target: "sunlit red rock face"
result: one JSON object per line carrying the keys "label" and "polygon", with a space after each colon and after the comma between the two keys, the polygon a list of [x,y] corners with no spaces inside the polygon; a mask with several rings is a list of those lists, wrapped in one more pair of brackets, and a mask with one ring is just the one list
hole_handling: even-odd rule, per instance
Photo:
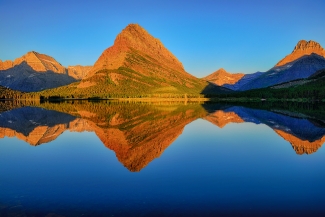
{"label": "sunlit red rock face", "polygon": [[238,116],[235,112],[224,112],[223,110],[219,110],[212,113],[208,114],[204,119],[212,123],[220,128],[222,128],[228,124],[231,123],[243,123],[244,121],[243,119]]}
{"label": "sunlit red rock face", "polygon": [[0,60],[0,70],[6,70],[13,67],[13,62],[9,60],[2,62],[4,61]]}
{"label": "sunlit red rock face", "polygon": [[202,79],[209,82],[213,83],[219,86],[221,86],[225,84],[234,84],[240,80],[245,74],[241,73],[239,73],[233,74],[229,73],[222,68],[203,78]]}
{"label": "sunlit red rock face", "polygon": [[320,44],[316,42],[311,40],[307,42],[306,40],[302,40],[298,42],[291,54],[288,55],[283,59],[276,64],[276,66],[280,66],[285,65],[285,64],[296,60],[305,55],[309,55],[313,53],[317,54],[324,57],[325,59],[325,51],[321,46]]}
{"label": "sunlit red rock face", "polygon": [[116,69],[122,66],[129,67],[133,67],[132,63],[127,61],[127,54],[136,51],[148,55],[154,58],[167,67],[173,69],[184,72],[184,69],[182,63],[178,61],[174,55],[166,49],[160,41],[152,36],[145,30],[137,24],[130,24],[124,29],[122,31],[116,38],[113,46],[105,50],[96,62],[93,68],[87,77],[91,76],[97,71],[104,68],[107,69]]}
{"label": "sunlit red rock face", "polygon": [[[113,72],[108,75],[115,85],[120,85],[121,81],[129,79],[136,83],[140,83],[150,88],[159,87],[170,86],[170,82],[174,82],[180,85],[183,85],[188,88],[192,88],[196,85],[201,85],[203,90],[206,83],[187,73],[182,64],[171,52],[167,50],[159,40],[150,35],[147,31],[137,24],[130,24],[117,36],[112,47],[110,47],[104,51],[85,78],[80,82],[79,88],[84,88],[96,85],[98,81],[94,82],[89,78],[96,76],[100,78],[104,77],[95,73],[103,69],[116,70],[122,67],[132,70],[141,74],[133,78],[137,74],[133,73],[131,76],[120,73],[119,71]],[[144,76],[149,79],[158,79],[155,85],[144,82],[140,78]]]}
{"label": "sunlit red rock face", "polygon": [[292,146],[296,153],[300,155],[305,154],[311,154],[315,152],[324,144],[325,140],[325,136],[315,141],[311,142],[307,140],[302,140],[286,132],[280,130],[276,130],[274,131],[284,139],[291,143]]}
{"label": "sunlit red rock face", "polygon": [[33,70],[40,72],[52,71],[52,72],[65,74],[66,72],[65,67],[64,67],[54,59],[54,58],[47,55],[38,53],[34,51],[30,52],[29,52],[21,57],[16,59],[13,61],[9,61],[1,62],[0,60],[0,70],[6,70],[22,63],[23,62],[27,63]]}

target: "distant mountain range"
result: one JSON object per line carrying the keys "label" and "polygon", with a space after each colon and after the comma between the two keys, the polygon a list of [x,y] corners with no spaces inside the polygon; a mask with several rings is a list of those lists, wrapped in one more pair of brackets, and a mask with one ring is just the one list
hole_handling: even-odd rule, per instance
{"label": "distant mountain range", "polygon": [[[202,79],[209,80],[218,85],[237,91],[243,91],[253,89],[264,88],[299,79],[307,78],[312,75],[317,71],[325,68],[325,51],[318,42],[310,41],[300,40],[291,53],[277,63],[275,66],[266,72],[257,72],[252,74],[248,74],[241,76],[241,74],[231,74],[224,71],[221,74],[219,71],[215,72],[208,76]],[[233,78],[239,78],[237,81]],[[209,79],[213,76],[213,80]]]}
{"label": "distant mountain range", "polygon": [[6,61],[2,62],[0,59],[0,85],[16,90],[28,92],[37,91],[67,85],[83,78],[87,73],[91,67],[87,66],[86,67],[78,65],[79,66],[70,66],[67,68],[64,67],[53,58],[47,55],[38,53],[34,51],[32,51],[13,61]]}
{"label": "distant mountain range", "polygon": [[130,24],[117,35],[113,46],[106,49],[97,60],[93,66],[70,66],[65,68],[53,58],[47,55],[34,52],[29,52],[20,58],[13,61],[0,62],[0,85],[12,89],[26,92],[39,91],[42,96],[85,97],[142,97],[146,96],[153,97],[188,94],[211,94],[230,93],[234,91],[243,91],[268,87],[295,80],[307,78],[317,71],[325,68],[325,51],[318,42],[300,40],[292,52],[281,60],[272,68],[266,72],[258,72],[251,74],[244,74],[240,73],[234,74],[227,72],[222,68],[200,80],[186,72],[181,62],[157,39],[150,35],[147,31],[137,24]]}

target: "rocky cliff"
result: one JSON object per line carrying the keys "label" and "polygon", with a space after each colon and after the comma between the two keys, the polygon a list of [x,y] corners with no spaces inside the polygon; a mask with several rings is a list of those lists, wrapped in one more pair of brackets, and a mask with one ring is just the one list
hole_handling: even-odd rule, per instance
{"label": "rocky cliff", "polygon": [[304,40],[300,40],[295,47],[291,54],[288,55],[277,63],[276,66],[282,66],[286,64],[294,61],[298,59],[303,56],[312,54],[313,53],[317,54],[325,58],[325,51],[320,44],[316,42],[311,40],[309,41]]}

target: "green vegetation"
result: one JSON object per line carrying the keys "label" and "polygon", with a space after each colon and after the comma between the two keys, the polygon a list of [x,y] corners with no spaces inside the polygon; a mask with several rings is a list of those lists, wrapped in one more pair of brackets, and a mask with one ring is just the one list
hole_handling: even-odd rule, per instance
{"label": "green vegetation", "polygon": [[297,85],[286,88],[273,88],[273,87],[257,89],[239,92],[235,92],[222,95],[206,95],[206,97],[213,98],[217,98],[218,100],[235,101],[261,101],[261,99],[269,101],[289,101],[302,102],[321,101],[325,101],[325,76],[317,79],[305,79],[306,82],[300,85]]}
{"label": "green vegetation", "polygon": [[15,99],[22,100],[39,100],[40,98],[39,94],[35,93],[31,93],[29,94],[22,92],[14,90],[12,90],[8,88],[1,86],[0,87],[0,100],[11,100]]}

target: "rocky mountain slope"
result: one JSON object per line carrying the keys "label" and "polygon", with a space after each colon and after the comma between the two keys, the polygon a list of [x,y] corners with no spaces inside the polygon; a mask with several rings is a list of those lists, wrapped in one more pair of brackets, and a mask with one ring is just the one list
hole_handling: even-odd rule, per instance
{"label": "rocky mountain slope", "polygon": [[224,84],[223,87],[225,87],[229,89],[234,90],[236,91],[241,90],[242,87],[250,83],[263,74],[263,72],[257,72],[250,74],[246,74],[240,79],[237,82],[233,84]]}
{"label": "rocky mountain slope", "polygon": [[286,64],[294,61],[302,57],[307,55],[311,55],[313,53],[317,54],[325,58],[325,51],[321,46],[320,44],[316,42],[311,40],[307,42],[306,40],[302,40],[298,42],[291,54],[288,55],[277,63],[276,66],[277,67],[282,66]]}
{"label": "rocky mountain slope", "polygon": [[84,77],[88,71],[89,71],[90,67],[75,66],[67,69],[59,63],[52,57],[32,51],[13,61],[0,61],[0,85],[16,90],[28,92],[44,90],[45,89],[53,88],[69,84],[78,80]]}
{"label": "rocky mountain slope", "polygon": [[72,87],[69,91],[76,94],[81,92],[99,96],[103,93],[111,93],[123,95],[158,94],[174,94],[193,93],[198,94],[209,90],[224,91],[230,91],[226,89],[217,87],[195,77],[186,72],[181,62],[169,51],[165,47],[159,40],[150,35],[147,31],[137,24],[130,24],[117,36],[112,47],[105,50],[96,62],[93,67],[84,79],[80,83],[74,91]]}
{"label": "rocky mountain slope", "polygon": [[[262,73],[256,73],[244,76],[234,84],[231,85],[227,84],[223,86],[233,90],[238,90],[242,91],[267,87],[299,79],[307,78],[313,74],[317,71],[325,68],[325,52],[319,43],[313,41],[309,41],[301,40],[295,47],[292,53],[284,58],[280,61],[272,68],[266,72]],[[246,78],[250,77],[250,79]]]}
{"label": "rocky mountain slope", "polygon": [[313,53],[314,54],[304,56],[292,62],[286,64],[282,66],[277,66],[264,73],[255,79],[241,87],[240,90],[245,90],[254,89],[272,86],[278,84],[299,79],[307,78],[313,74],[317,71],[325,68],[325,58]]}
{"label": "rocky mountain slope", "polygon": [[222,68],[203,78],[202,79],[209,82],[213,83],[219,86],[222,86],[226,84],[234,84],[238,82],[245,74],[239,73],[233,74],[228,72]]}

